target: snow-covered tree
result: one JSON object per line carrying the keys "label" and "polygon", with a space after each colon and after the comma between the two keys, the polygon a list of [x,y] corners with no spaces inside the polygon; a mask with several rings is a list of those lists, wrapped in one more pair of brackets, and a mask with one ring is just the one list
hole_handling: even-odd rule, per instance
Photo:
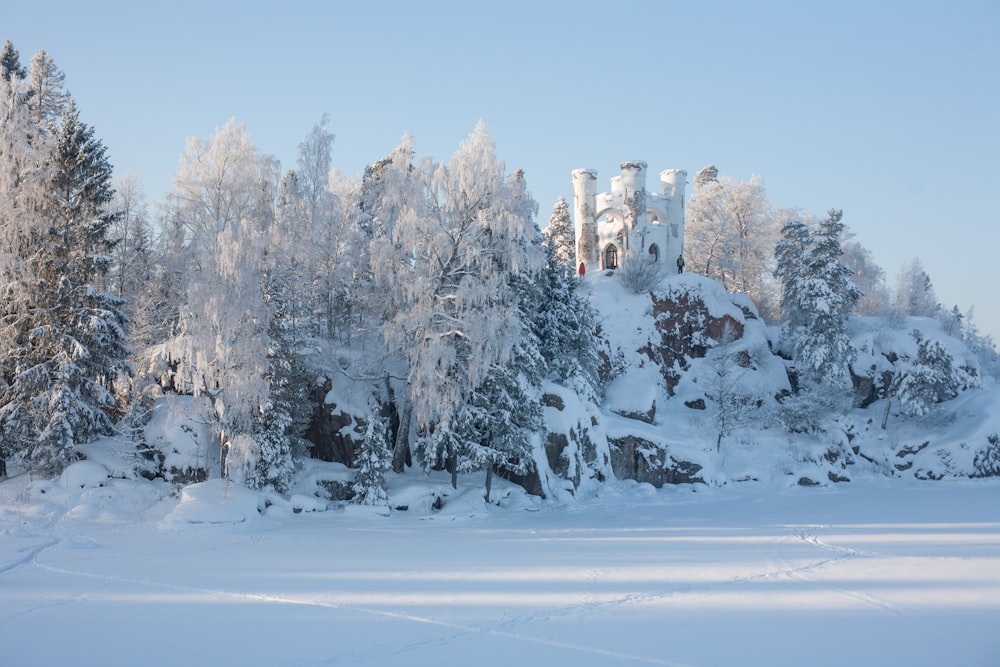
{"label": "snow-covered tree", "polygon": [[294,374],[283,367],[287,350],[277,338],[276,313],[284,308],[273,241],[275,227],[274,204],[277,176],[276,161],[255,149],[246,128],[231,120],[208,141],[189,140],[189,150],[176,178],[171,204],[176,229],[184,233],[176,252],[189,260],[190,272],[174,338],[153,351],[154,369],[167,374],[164,384],[183,392],[208,395],[212,399],[214,424],[220,447],[219,465],[222,475],[251,486],[283,488],[292,472],[290,429],[294,420],[286,390],[289,376]]}
{"label": "snow-covered tree", "polygon": [[897,278],[896,297],[896,306],[902,312],[912,316],[937,317],[941,310],[941,306],[937,299],[933,285],[920,260],[915,258],[905,265],[901,270]]}
{"label": "snow-covered tree", "polygon": [[537,277],[520,280],[522,322],[532,330],[542,361],[540,368],[545,379],[571,386],[588,399],[596,399],[599,394],[597,372],[597,338],[594,334],[596,326],[596,316],[588,301],[579,293],[580,282],[573,272],[555,261],[554,247],[550,239],[546,238],[541,242],[545,260],[541,271]]}
{"label": "snow-covered tree", "polygon": [[46,51],[40,50],[33,56],[29,66],[27,80],[30,93],[29,105],[32,110],[32,116],[37,126],[42,127],[45,123],[58,121],[62,116],[70,98],[64,89],[65,79],[64,73],[56,67],[52,58]]}
{"label": "snow-covered tree", "polygon": [[791,343],[796,368],[802,381],[815,386],[822,384],[844,387],[850,387],[849,367],[856,355],[847,332],[847,317],[862,294],[851,280],[851,271],[842,262],[841,240],[844,233],[841,211],[831,210],[827,218],[820,222],[814,234],[800,222],[787,222],[782,231],[782,240],[775,249],[777,264],[775,273],[782,283],[782,308],[787,317],[782,336]]}
{"label": "snow-covered tree", "polygon": [[0,76],[6,83],[11,83],[13,79],[24,79],[26,75],[26,71],[21,64],[19,52],[13,45],[10,40],[6,40],[0,52]]}
{"label": "snow-covered tree", "polygon": [[718,180],[718,170],[714,165],[710,164],[701,169],[694,177],[694,184],[696,188],[700,189],[705,187],[709,184]]}
{"label": "snow-covered tree", "polygon": [[35,301],[40,286],[35,271],[44,250],[42,240],[49,226],[42,211],[51,180],[50,143],[40,136],[30,116],[27,87],[13,47],[7,42],[0,57],[3,69],[0,78],[0,291],[4,297],[0,301],[0,477],[6,476],[6,459],[17,457],[30,446],[34,438],[34,425],[41,417],[33,400],[32,375],[25,376],[24,371],[35,366],[28,341],[38,316]]}
{"label": "snow-covered tree", "polygon": [[113,207],[118,214],[109,231],[109,236],[113,239],[112,262],[108,276],[108,290],[131,303],[135,303],[140,292],[146,289],[146,285],[152,278],[153,231],[141,181],[135,174],[130,174],[116,180]]}
{"label": "snow-covered tree", "polygon": [[735,347],[738,336],[728,321],[724,326],[720,338],[708,354],[708,372],[706,396],[715,404],[716,409],[714,417],[717,451],[721,451],[721,444],[724,438],[732,433],[740,425],[745,422],[752,400],[741,388],[740,382],[745,370],[740,364]]}
{"label": "snow-covered tree", "polygon": [[[391,348],[403,350],[408,367],[408,394],[416,429],[426,437],[448,432],[459,409],[497,366],[504,367],[511,357],[515,341],[520,338],[522,324],[516,315],[516,294],[511,285],[514,274],[536,272],[542,261],[531,240],[535,230],[520,187],[504,178],[504,166],[484,125],[480,123],[446,166],[425,159],[415,166],[413,178],[418,187],[393,229],[393,244],[401,253],[380,253],[372,259],[375,278],[397,306],[397,312],[384,324],[384,335]],[[434,447],[422,447],[425,465],[437,465],[440,457]],[[445,453],[454,461],[454,452]]]}
{"label": "snow-covered tree", "polygon": [[934,405],[956,397],[960,391],[979,384],[978,380],[965,369],[956,366],[954,359],[945,346],[939,341],[925,337],[920,331],[915,329],[911,333],[917,347],[916,356],[901,363],[902,368],[896,372],[887,396],[888,399],[882,425],[884,429],[893,401],[897,401],[903,413],[912,416],[920,416],[929,412]]}
{"label": "snow-covered tree", "polygon": [[[5,358],[6,391],[0,413],[5,439],[18,443],[19,455],[29,468],[53,473],[74,459],[76,445],[112,431],[112,418],[118,409],[114,384],[119,377],[132,374],[125,339],[126,320],[121,300],[101,290],[110,263],[108,231],[117,215],[109,208],[112,199],[111,170],[103,144],[94,136],[93,128],[81,122],[74,102],[69,103],[59,125],[49,135],[37,127],[22,130],[21,144],[46,145],[48,167],[45,182],[30,183],[35,179],[25,160],[13,175],[12,190],[34,189],[32,208],[11,210],[5,222],[10,224],[5,251],[12,254],[6,275],[16,277],[21,289],[34,289],[30,299],[8,303],[9,342],[17,346]],[[22,192],[15,192],[14,202],[23,201]]]}
{"label": "snow-covered tree", "polygon": [[843,245],[844,254],[842,260],[844,264],[852,271],[852,279],[862,294],[853,313],[860,316],[884,316],[889,312],[891,304],[891,298],[889,290],[886,284],[886,273],[875,261],[873,254],[866,248],[856,241],[846,241]]}
{"label": "snow-covered tree", "polygon": [[390,440],[389,422],[384,409],[376,404],[371,406],[361,447],[358,470],[353,487],[355,503],[364,505],[383,506],[388,504],[388,497],[385,487],[385,474],[390,469],[392,461],[392,448]]}
{"label": "snow-covered tree", "polygon": [[690,269],[719,281],[729,291],[746,293],[756,301],[762,298],[778,230],[763,183],[756,175],[746,182],[726,177],[710,178],[699,179],[701,184],[689,201],[687,208],[685,255],[686,266]]}
{"label": "snow-covered tree", "polygon": [[568,203],[561,197],[554,206],[545,232],[554,249],[555,262],[571,271],[575,271],[576,251],[575,229],[570,215]]}

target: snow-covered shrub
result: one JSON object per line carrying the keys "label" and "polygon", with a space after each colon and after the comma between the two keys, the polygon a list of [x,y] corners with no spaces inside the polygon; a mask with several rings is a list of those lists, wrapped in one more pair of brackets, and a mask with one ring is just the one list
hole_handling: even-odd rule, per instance
{"label": "snow-covered shrub", "polygon": [[658,263],[641,256],[630,256],[625,259],[617,270],[617,274],[623,285],[631,292],[637,294],[650,292],[663,280],[664,274]]}
{"label": "snow-covered shrub", "polygon": [[989,477],[1000,476],[1000,436],[993,434],[988,437],[988,444],[976,454],[973,461],[973,465],[975,469],[975,476],[984,477]]}
{"label": "snow-covered shrub", "polygon": [[893,396],[898,399],[901,408],[904,413],[913,416],[925,415],[936,404],[956,397],[961,390],[980,384],[965,368],[957,367],[952,356],[940,341],[926,338],[916,328],[911,334],[917,345],[917,356],[905,364],[894,380],[892,387]]}

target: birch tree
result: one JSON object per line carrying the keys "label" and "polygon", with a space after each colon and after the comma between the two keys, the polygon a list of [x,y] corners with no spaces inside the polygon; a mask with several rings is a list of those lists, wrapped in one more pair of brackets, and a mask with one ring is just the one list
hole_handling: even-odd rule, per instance
{"label": "birch tree", "polygon": [[536,272],[541,260],[530,241],[535,227],[527,213],[520,191],[504,178],[504,164],[495,156],[495,147],[484,125],[480,123],[446,166],[425,159],[415,166],[416,189],[393,230],[393,241],[403,254],[382,256],[372,265],[379,284],[393,295],[399,310],[386,322],[383,331],[390,349],[401,349],[408,366],[408,391],[415,427],[422,436],[420,452],[425,466],[434,466],[444,457],[455,471],[457,451],[448,441],[430,437],[435,433],[447,433],[460,408],[488,376],[493,365],[506,365],[521,331],[511,281],[516,272]]}

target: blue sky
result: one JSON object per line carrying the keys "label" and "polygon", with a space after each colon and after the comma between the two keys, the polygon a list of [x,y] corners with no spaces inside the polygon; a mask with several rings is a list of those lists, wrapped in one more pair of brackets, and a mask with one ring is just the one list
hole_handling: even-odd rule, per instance
{"label": "blue sky", "polygon": [[773,205],[821,215],[831,207],[844,209],[844,221],[893,279],[905,261],[921,259],[944,305],[975,306],[977,324],[1000,340],[1000,304],[995,294],[1000,272],[1000,233],[994,201],[1000,189],[1000,4],[994,0],[845,2],[539,2],[211,2],[57,2],[37,8],[22,2],[6,9],[2,39],[11,39],[26,64],[37,49],[46,49],[64,72],[85,120],[97,128],[119,173],[133,172],[142,178],[150,202],[160,201],[169,188],[188,136],[208,137],[234,115],[251,130],[257,147],[293,167],[297,146],[325,111],[331,115],[335,166],[352,175],[393,149],[405,132],[416,137],[418,152],[446,160],[482,118],[509,169],[524,168],[544,225],[558,196],[571,197],[570,172],[577,167],[595,167],[603,184],[625,160],[644,159],[652,172],[683,167],[692,175],[709,162],[734,179],[761,175]]}

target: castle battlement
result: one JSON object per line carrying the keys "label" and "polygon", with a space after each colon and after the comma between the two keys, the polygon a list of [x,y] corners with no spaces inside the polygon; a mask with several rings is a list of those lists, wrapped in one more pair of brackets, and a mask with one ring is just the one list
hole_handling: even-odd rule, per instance
{"label": "castle battlement", "polygon": [[574,192],[573,216],[576,239],[577,264],[581,272],[617,268],[626,257],[640,256],[661,264],[665,270],[677,267],[677,258],[683,256],[686,171],[678,169],[660,171],[661,192],[649,192],[646,188],[647,163],[640,161],[630,161],[620,164],[620,174],[610,179],[610,192],[596,193],[597,170],[580,168],[571,173]]}

